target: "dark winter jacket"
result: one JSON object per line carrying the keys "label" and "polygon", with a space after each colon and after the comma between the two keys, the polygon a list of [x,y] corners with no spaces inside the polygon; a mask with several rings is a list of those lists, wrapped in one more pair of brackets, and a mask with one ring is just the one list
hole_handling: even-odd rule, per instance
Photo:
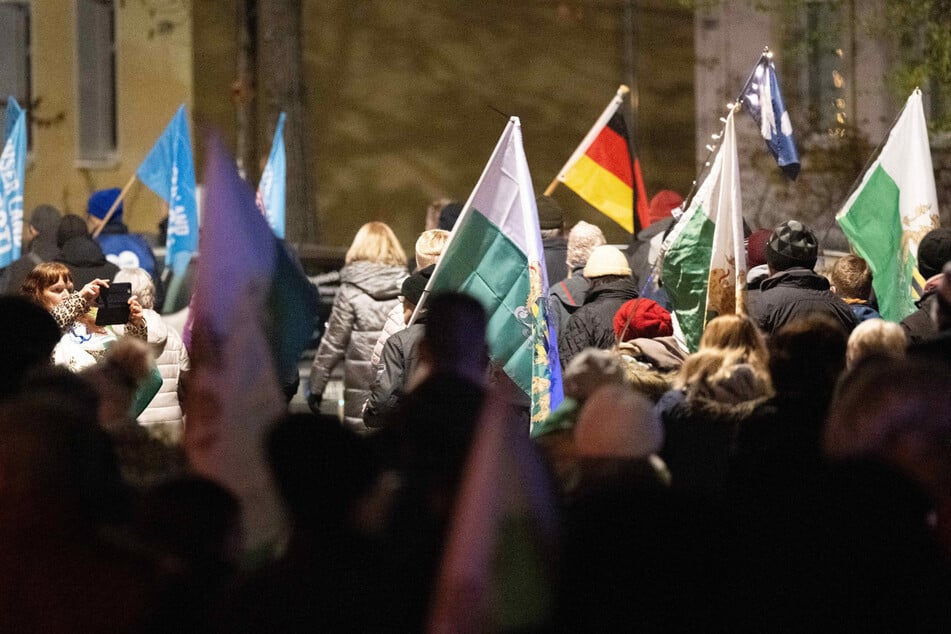
{"label": "dark winter jacket", "polygon": [[363,415],[364,421],[368,427],[375,428],[384,426],[406,392],[406,384],[418,365],[419,357],[419,345],[425,333],[424,319],[418,318],[412,325],[391,335],[384,346],[380,363],[377,368],[376,377],[370,389]]}
{"label": "dark winter jacket", "polygon": [[615,343],[613,324],[614,315],[625,302],[638,296],[636,284],[632,278],[624,278],[590,290],[583,305],[569,318],[567,325],[563,326],[559,335],[559,352],[564,369],[575,355],[586,348],[591,347],[609,350]]}
{"label": "dark winter jacket", "polygon": [[932,306],[937,302],[934,289],[929,292],[926,292],[916,304],[919,308],[900,322],[900,323],[906,334],[909,344],[919,344],[929,339],[938,333],[937,328],[931,317]]}
{"label": "dark winter jacket", "polygon": [[550,286],[568,276],[568,270],[566,261],[567,255],[567,239],[560,235],[543,239],[543,249],[548,282]]}
{"label": "dark winter jacket", "polygon": [[78,290],[88,283],[97,278],[111,280],[119,270],[119,266],[107,261],[102,249],[96,241],[86,234],[70,238],[63,244],[57,260],[67,266],[73,279],[74,288]]}
{"label": "dark winter jacket", "polygon": [[55,231],[38,234],[29,245],[29,250],[7,267],[0,276],[0,292],[8,294],[19,294],[20,288],[28,275],[37,264],[53,260],[58,253]]}
{"label": "dark winter jacket", "polygon": [[764,332],[771,334],[794,319],[815,313],[821,313],[829,316],[841,324],[846,332],[851,332],[856,324],[856,320],[849,307],[844,301],[831,292],[829,280],[808,269],[795,267],[777,273],[762,282],[760,294],[750,306],[750,315]]}
{"label": "dark winter jacket", "polygon": [[333,369],[339,361],[344,361],[344,377],[345,423],[359,431],[365,431],[362,414],[363,406],[369,394],[369,388],[376,373],[370,362],[372,351],[390,310],[397,304],[402,282],[407,274],[405,267],[391,266],[359,260],[343,268],[340,274],[341,285],[312,365],[309,382],[311,395],[322,395]]}
{"label": "dark winter jacket", "polygon": [[583,267],[577,267],[572,273],[572,277],[567,277],[555,283],[551,283],[550,292],[552,312],[556,317],[555,326],[556,332],[559,332],[561,327],[566,326],[570,317],[578,308],[582,306],[590,286],[590,281],[582,275]]}
{"label": "dark winter jacket", "polygon": [[[672,477],[672,486],[677,490],[717,501],[726,489],[730,461],[734,453],[737,435],[741,426],[752,414],[756,406],[769,395],[763,383],[743,381],[736,372],[740,388],[731,392],[726,382],[721,383],[716,390],[693,389],[687,390],[672,390],[663,396],[655,408],[664,426],[664,444],[660,455],[667,465]],[[746,372],[748,378],[753,376],[751,372]]]}

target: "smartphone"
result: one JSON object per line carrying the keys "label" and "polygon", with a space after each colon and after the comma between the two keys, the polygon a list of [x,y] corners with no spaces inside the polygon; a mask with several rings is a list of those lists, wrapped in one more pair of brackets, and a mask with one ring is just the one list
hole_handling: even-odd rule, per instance
{"label": "smartphone", "polygon": [[130,309],[128,302],[131,297],[131,283],[111,283],[109,287],[101,289],[97,302],[96,324],[102,326],[116,324],[125,324],[130,318]]}

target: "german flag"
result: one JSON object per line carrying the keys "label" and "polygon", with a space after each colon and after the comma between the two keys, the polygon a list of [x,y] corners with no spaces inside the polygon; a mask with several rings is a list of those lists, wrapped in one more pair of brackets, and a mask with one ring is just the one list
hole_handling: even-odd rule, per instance
{"label": "german flag", "polygon": [[[639,162],[633,150],[628,130],[620,109],[624,97],[629,91],[627,87],[622,85],[613,99],[557,176],[556,181],[562,182],[582,198],[629,232],[634,233],[650,224],[647,198]],[[635,190],[637,215],[634,214]]]}

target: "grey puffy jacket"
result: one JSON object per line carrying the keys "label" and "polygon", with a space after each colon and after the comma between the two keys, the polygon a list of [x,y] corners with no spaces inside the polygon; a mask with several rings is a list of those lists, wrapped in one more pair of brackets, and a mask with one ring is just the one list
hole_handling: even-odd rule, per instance
{"label": "grey puffy jacket", "polygon": [[334,367],[342,360],[344,364],[344,423],[358,431],[366,431],[362,416],[362,408],[376,372],[370,362],[371,354],[390,310],[396,305],[402,282],[408,274],[406,268],[361,261],[343,267],[340,276],[340,289],[336,297],[311,369],[310,378],[310,394],[322,394]]}

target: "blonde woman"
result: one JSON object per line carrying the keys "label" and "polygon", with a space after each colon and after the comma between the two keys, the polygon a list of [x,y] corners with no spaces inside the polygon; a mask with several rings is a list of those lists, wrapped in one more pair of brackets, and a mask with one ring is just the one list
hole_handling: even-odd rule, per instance
{"label": "blonde woman", "polygon": [[[437,263],[444,247],[450,235],[448,231],[437,229],[423,231],[416,241],[415,250],[416,270],[419,271]],[[388,338],[393,334],[402,330],[406,327],[402,303],[393,308],[388,315],[380,336],[375,345],[371,357],[371,365],[378,371],[383,349]]]}
{"label": "blonde woman", "polygon": [[397,305],[402,281],[408,275],[406,255],[390,227],[381,222],[369,222],[359,229],[345,257],[345,265],[340,274],[340,286],[312,365],[310,374],[308,403],[313,411],[318,412],[324,390],[334,367],[340,362],[344,362],[344,423],[358,432],[367,431],[362,419],[362,408],[374,376],[374,369],[370,362],[373,347],[380,335],[388,313]]}
{"label": "blonde woman", "polygon": [[660,457],[668,464],[674,487],[693,495],[716,499],[722,494],[736,437],[742,423],[750,418],[756,406],[773,394],[768,367],[768,352],[763,336],[749,318],[736,315],[723,315],[711,321],[703,334],[698,352],[688,357],[673,381],[673,388],[658,401],[657,411],[664,425],[666,440]]}

